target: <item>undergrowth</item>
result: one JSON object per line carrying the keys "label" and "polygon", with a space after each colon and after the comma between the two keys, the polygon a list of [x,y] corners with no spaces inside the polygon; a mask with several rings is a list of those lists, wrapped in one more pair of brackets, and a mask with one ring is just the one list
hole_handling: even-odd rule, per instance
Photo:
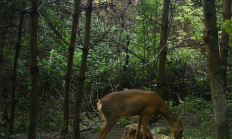
{"label": "undergrowth", "polygon": [[[202,139],[200,138],[213,139],[214,137],[214,129],[213,110],[212,101],[207,101],[201,98],[186,97],[184,103],[177,106],[174,106],[172,101],[167,101],[167,103],[174,112],[179,112],[181,115],[184,128],[183,136],[186,138],[197,138]],[[57,111],[53,108],[55,104],[61,104],[59,103],[52,103],[48,101],[44,102],[44,106],[52,108],[50,109],[43,110],[43,113],[39,113],[38,122],[38,133],[42,136],[46,132],[52,135],[56,133],[56,134],[60,134],[61,129],[62,117],[61,105],[55,105],[61,111]],[[104,119],[95,112],[91,113],[88,112],[88,119],[84,111],[82,114],[82,119],[80,127],[81,131],[83,131],[82,138],[88,138],[88,135],[85,134],[86,131],[91,134],[96,134],[97,137],[104,125]],[[28,125],[28,119],[24,118],[29,116],[25,113],[16,113],[18,116],[15,125],[14,129],[15,133],[12,137],[18,137],[22,136],[22,133],[26,134],[27,129]],[[171,128],[167,123],[165,124],[159,121],[151,126],[157,135],[158,136],[166,135],[167,136],[172,136]],[[137,124],[138,116],[127,118],[121,118],[119,122],[111,129],[116,131],[120,129],[124,129],[128,125]],[[227,100],[229,120],[230,122],[232,119],[232,95],[227,96]],[[0,128],[1,132],[0,133],[0,138],[7,137],[7,131],[6,124],[2,119]],[[163,117],[161,121],[166,121]],[[70,133],[72,128],[70,124]],[[72,138],[72,134],[70,134],[69,137]],[[71,119],[70,123],[74,122]]]}

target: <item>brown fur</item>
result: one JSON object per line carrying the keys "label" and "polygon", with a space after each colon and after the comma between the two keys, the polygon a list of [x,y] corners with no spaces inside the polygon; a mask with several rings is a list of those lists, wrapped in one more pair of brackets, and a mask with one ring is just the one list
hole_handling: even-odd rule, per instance
{"label": "brown fur", "polygon": [[100,135],[100,139],[105,139],[106,134],[110,131],[112,127],[116,124],[121,117],[129,117],[137,115],[139,115],[138,124],[135,139],[138,139],[139,133],[141,129],[142,124],[143,126],[143,139],[146,139],[147,131],[147,123],[148,119],[152,116],[157,116],[160,114],[164,116],[166,118],[170,125],[175,139],[179,139],[182,137],[183,127],[180,119],[176,117],[169,107],[160,96],[156,93],[152,91],[140,90],[125,90],[127,91],[123,91],[111,93],[106,96],[100,100],[99,101],[97,105],[98,106],[98,110],[102,113],[103,117],[105,120],[105,124],[99,135]]}

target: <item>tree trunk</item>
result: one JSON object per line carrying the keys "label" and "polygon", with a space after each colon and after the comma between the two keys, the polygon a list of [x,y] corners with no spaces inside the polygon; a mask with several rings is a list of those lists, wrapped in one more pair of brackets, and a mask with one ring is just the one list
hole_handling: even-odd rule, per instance
{"label": "tree trunk", "polygon": [[75,5],[74,6],[73,22],[72,25],[72,31],[70,43],[69,49],[69,53],[67,67],[66,75],[65,79],[64,100],[64,106],[63,111],[64,115],[63,118],[63,122],[62,135],[64,139],[68,131],[68,126],[69,108],[69,93],[71,81],[71,77],[73,61],[74,51],[75,46],[76,38],[77,29],[80,23],[78,22],[81,20],[79,20],[81,12],[80,8],[81,0],[74,0]]}
{"label": "tree trunk", "polygon": [[39,70],[37,58],[37,37],[38,19],[38,0],[32,0],[31,3],[31,14],[30,12],[31,18],[31,30],[30,49],[30,65],[31,85],[30,104],[30,117],[28,133],[28,138],[31,139],[36,139],[37,120],[37,116],[38,98],[38,82]]}
{"label": "tree trunk", "polygon": [[170,0],[164,0],[163,14],[162,19],[161,35],[160,42],[160,58],[159,63],[158,76],[157,93],[163,98],[165,98],[164,88],[165,76],[165,67],[167,52],[168,48],[167,44],[168,32],[168,20],[169,10],[169,6]]}
{"label": "tree trunk", "polygon": [[[22,10],[20,19],[19,24],[19,29],[17,41],[15,48],[15,53],[13,69],[12,80],[12,84],[11,101],[11,113],[10,117],[9,132],[9,136],[11,136],[13,131],[14,118],[16,103],[15,95],[16,85],[17,84],[16,81],[16,76],[17,66],[19,55],[20,46],[21,42],[22,29],[23,25],[24,15],[25,14]],[[26,3],[22,4],[25,5],[25,4]]]}
{"label": "tree trunk", "polygon": [[83,50],[83,52],[81,64],[79,76],[78,83],[78,87],[77,94],[75,102],[74,119],[74,128],[73,126],[74,134],[74,138],[76,139],[80,137],[80,132],[79,123],[80,115],[79,117],[81,106],[82,98],[83,94],[83,90],[85,77],[86,66],[87,62],[88,50],[90,34],[90,26],[91,20],[92,4],[92,0],[87,0],[86,17],[85,34]]}
{"label": "tree trunk", "polygon": [[215,0],[204,0],[204,6],[203,4],[204,12],[204,41],[206,46],[207,52],[207,57],[209,72],[211,88],[212,97],[213,103],[214,115],[215,131],[215,135],[217,139],[229,139],[230,137],[229,129],[228,116],[227,110],[226,99],[225,88],[223,80],[221,63],[219,54],[218,39],[218,32],[216,22],[216,17]]}
{"label": "tree trunk", "polygon": [[125,73],[127,70],[127,68],[129,64],[129,56],[128,52],[130,40],[129,39],[129,35],[127,35],[127,46],[126,44],[127,48],[125,51],[126,55],[126,57],[125,62],[123,70]]}
{"label": "tree trunk", "polygon": [[[227,62],[228,56],[229,40],[229,35],[225,30],[225,28],[223,28],[222,32],[221,45],[220,52],[221,56],[222,70],[222,74],[225,87],[225,88],[227,87],[226,83],[227,71]],[[223,21],[228,20],[232,19],[231,18],[231,0],[225,0],[224,3],[224,8]]]}

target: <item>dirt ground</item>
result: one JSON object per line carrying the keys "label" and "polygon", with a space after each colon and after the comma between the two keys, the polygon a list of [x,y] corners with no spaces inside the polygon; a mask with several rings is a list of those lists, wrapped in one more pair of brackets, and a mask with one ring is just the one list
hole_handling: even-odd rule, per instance
{"label": "dirt ground", "polygon": [[[124,129],[125,127],[120,128],[120,126],[119,125],[115,125],[111,131],[107,134],[106,139],[121,139],[123,137],[124,133]],[[37,138],[40,139],[61,139],[62,137],[60,135],[60,131],[53,131],[49,130],[51,131],[37,132]],[[83,139],[99,139],[99,132],[101,131],[94,131],[93,129],[89,128],[90,129],[82,130],[82,135]],[[162,118],[158,121],[160,124],[168,126],[168,124],[166,120]],[[26,139],[27,137],[27,133],[23,134],[20,135],[14,139]],[[153,119],[151,119],[148,125],[148,129],[152,129],[155,126],[152,120]],[[68,138],[72,138],[72,134],[70,130],[68,137],[69,136]],[[104,123],[104,121],[101,117],[98,122],[103,123]],[[133,120],[135,120],[134,118]]]}
{"label": "dirt ground", "polygon": [[[111,131],[110,131],[107,135],[106,139],[121,139],[122,138],[124,133],[124,129],[115,129]],[[86,138],[87,139],[99,139],[99,133],[84,133],[87,135]]]}
{"label": "dirt ground", "polygon": [[[123,135],[124,135],[124,131],[125,127],[120,128],[119,125],[115,125],[113,129],[107,134],[106,139],[122,139]],[[153,129],[151,128],[156,127],[157,123],[159,125],[165,126],[169,126],[167,121],[163,118],[159,118],[158,122],[157,119],[151,118],[149,121],[148,125],[148,129]],[[99,134],[100,130],[99,132],[94,132],[90,130],[90,131],[82,133],[84,134],[84,139],[99,139]],[[98,122],[102,122],[104,123],[103,119]],[[136,120],[137,122],[137,117]],[[134,118],[133,121],[135,120]]]}

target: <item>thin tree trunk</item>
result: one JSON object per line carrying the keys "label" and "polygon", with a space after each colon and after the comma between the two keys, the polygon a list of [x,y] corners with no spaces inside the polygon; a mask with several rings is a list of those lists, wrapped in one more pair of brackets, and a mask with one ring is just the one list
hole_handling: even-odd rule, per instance
{"label": "thin tree trunk", "polygon": [[31,30],[30,49],[30,64],[31,83],[31,87],[30,102],[31,106],[30,107],[30,117],[28,133],[28,139],[36,139],[37,120],[37,116],[38,100],[38,82],[39,70],[37,58],[37,37],[38,19],[38,0],[32,0],[31,3]]}
{"label": "thin tree trunk", "polygon": [[164,88],[165,76],[165,67],[167,52],[168,48],[167,44],[168,32],[168,20],[169,10],[169,6],[170,0],[164,0],[164,4],[162,20],[162,26],[161,30],[160,47],[161,51],[160,53],[158,75],[158,76],[157,93],[163,98],[165,98]]}
{"label": "thin tree trunk", "polygon": [[127,49],[125,51],[126,54],[125,63],[123,67],[123,72],[124,74],[122,76],[122,88],[123,90],[126,86],[127,79],[126,78],[125,74],[127,71],[129,63],[129,57],[128,50],[130,42],[130,39],[128,34],[127,36],[127,42],[126,47]]}
{"label": "thin tree trunk", "polygon": [[73,126],[74,132],[74,138],[76,139],[80,137],[80,131],[79,124],[81,104],[82,100],[85,75],[87,60],[90,35],[90,26],[91,20],[92,4],[92,0],[87,0],[86,17],[85,34],[83,50],[82,59],[79,76],[78,83],[78,87],[77,94],[75,102],[74,119],[74,128]]}
{"label": "thin tree trunk", "polygon": [[209,75],[211,80],[210,82],[211,86],[211,91],[213,103],[214,117],[215,131],[215,135],[217,139],[229,139],[230,137],[229,129],[228,116],[227,110],[226,99],[225,88],[223,80],[221,63],[219,54],[218,39],[218,32],[216,22],[216,15],[215,0],[204,0],[203,9],[204,7],[204,41],[206,46],[207,52],[207,58],[209,71]]}
{"label": "thin tree trunk", "polygon": [[[19,29],[17,41],[19,42],[16,43],[15,50],[16,50],[15,53],[13,69],[12,80],[12,84],[11,101],[11,113],[10,117],[9,132],[9,138],[12,134],[13,130],[14,118],[16,103],[15,95],[16,85],[17,84],[16,81],[16,76],[17,66],[19,55],[21,40],[22,31],[24,16],[24,14],[26,13],[22,12],[21,13],[19,24]],[[25,6],[25,3],[24,4]]]}
{"label": "thin tree trunk", "polygon": [[70,43],[69,49],[69,53],[67,67],[66,75],[65,80],[64,98],[64,102],[63,115],[64,113],[63,120],[63,126],[62,133],[64,139],[68,131],[68,127],[69,109],[69,93],[71,81],[71,77],[73,61],[74,51],[76,40],[77,29],[80,23],[78,22],[81,20],[79,20],[81,12],[80,8],[81,0],[74,0],[75,5],[74,6],[73,22],[72,25],[72,31]]}
{"label": "thin tree trunk", "polygon": [[[0,67],[2,70],[1,69],[0,74],[1,82],[0,80],[1,88],[1,95],[2,99],[6,101],[8,98],[7,88],[7,84],[8,84],[5,78],[3,77],[6,77],[4,70],[5,68],[5,62],[4,62],[6,58],[4,52],[7,45],[7,44],[4,43],[7,38],[7,35],[6,35],[9,30],[11,26],[9,25],[14,24],[13,21],[12,21],[15,16],[15,5],[12,5],[10,1],[5,1],[3,5],[2,3],[0,12],[2,13],[0,22],[1,26],[6,26],[1,28],[0,29],[0,36],[1,40],[0,51]],[[1,116],[3,120],[9,123],[8,110],[8,106],[7,104],[3,104],[2,106],[4,111]],[[9,14],[13,15],[9,18]]]}
{"label": "thin tree trunk", "polygon": [[123,71],[126,72],[127,70],[127,68],[129,64],[129,56],[128,51],[130,40],[129,35],[127,35],[127,46],[126,44],[127,48],[125,51],[126,55],[125,63]]}
{"label": "thin tree trunk", "polygon": [[[226,83],[227,71],[227,62],[228,56],[229,40],[229,35],[225,30],[225,28],[223,28],[222,32],[221,45],[220,52],[221,56],[222,70],[222,74],[225,87],[225,88],[227,87]],[[231,0],[225,0],[224,3],[224,8],[223,21],[228,20],[232,19],[231,18]]]}

